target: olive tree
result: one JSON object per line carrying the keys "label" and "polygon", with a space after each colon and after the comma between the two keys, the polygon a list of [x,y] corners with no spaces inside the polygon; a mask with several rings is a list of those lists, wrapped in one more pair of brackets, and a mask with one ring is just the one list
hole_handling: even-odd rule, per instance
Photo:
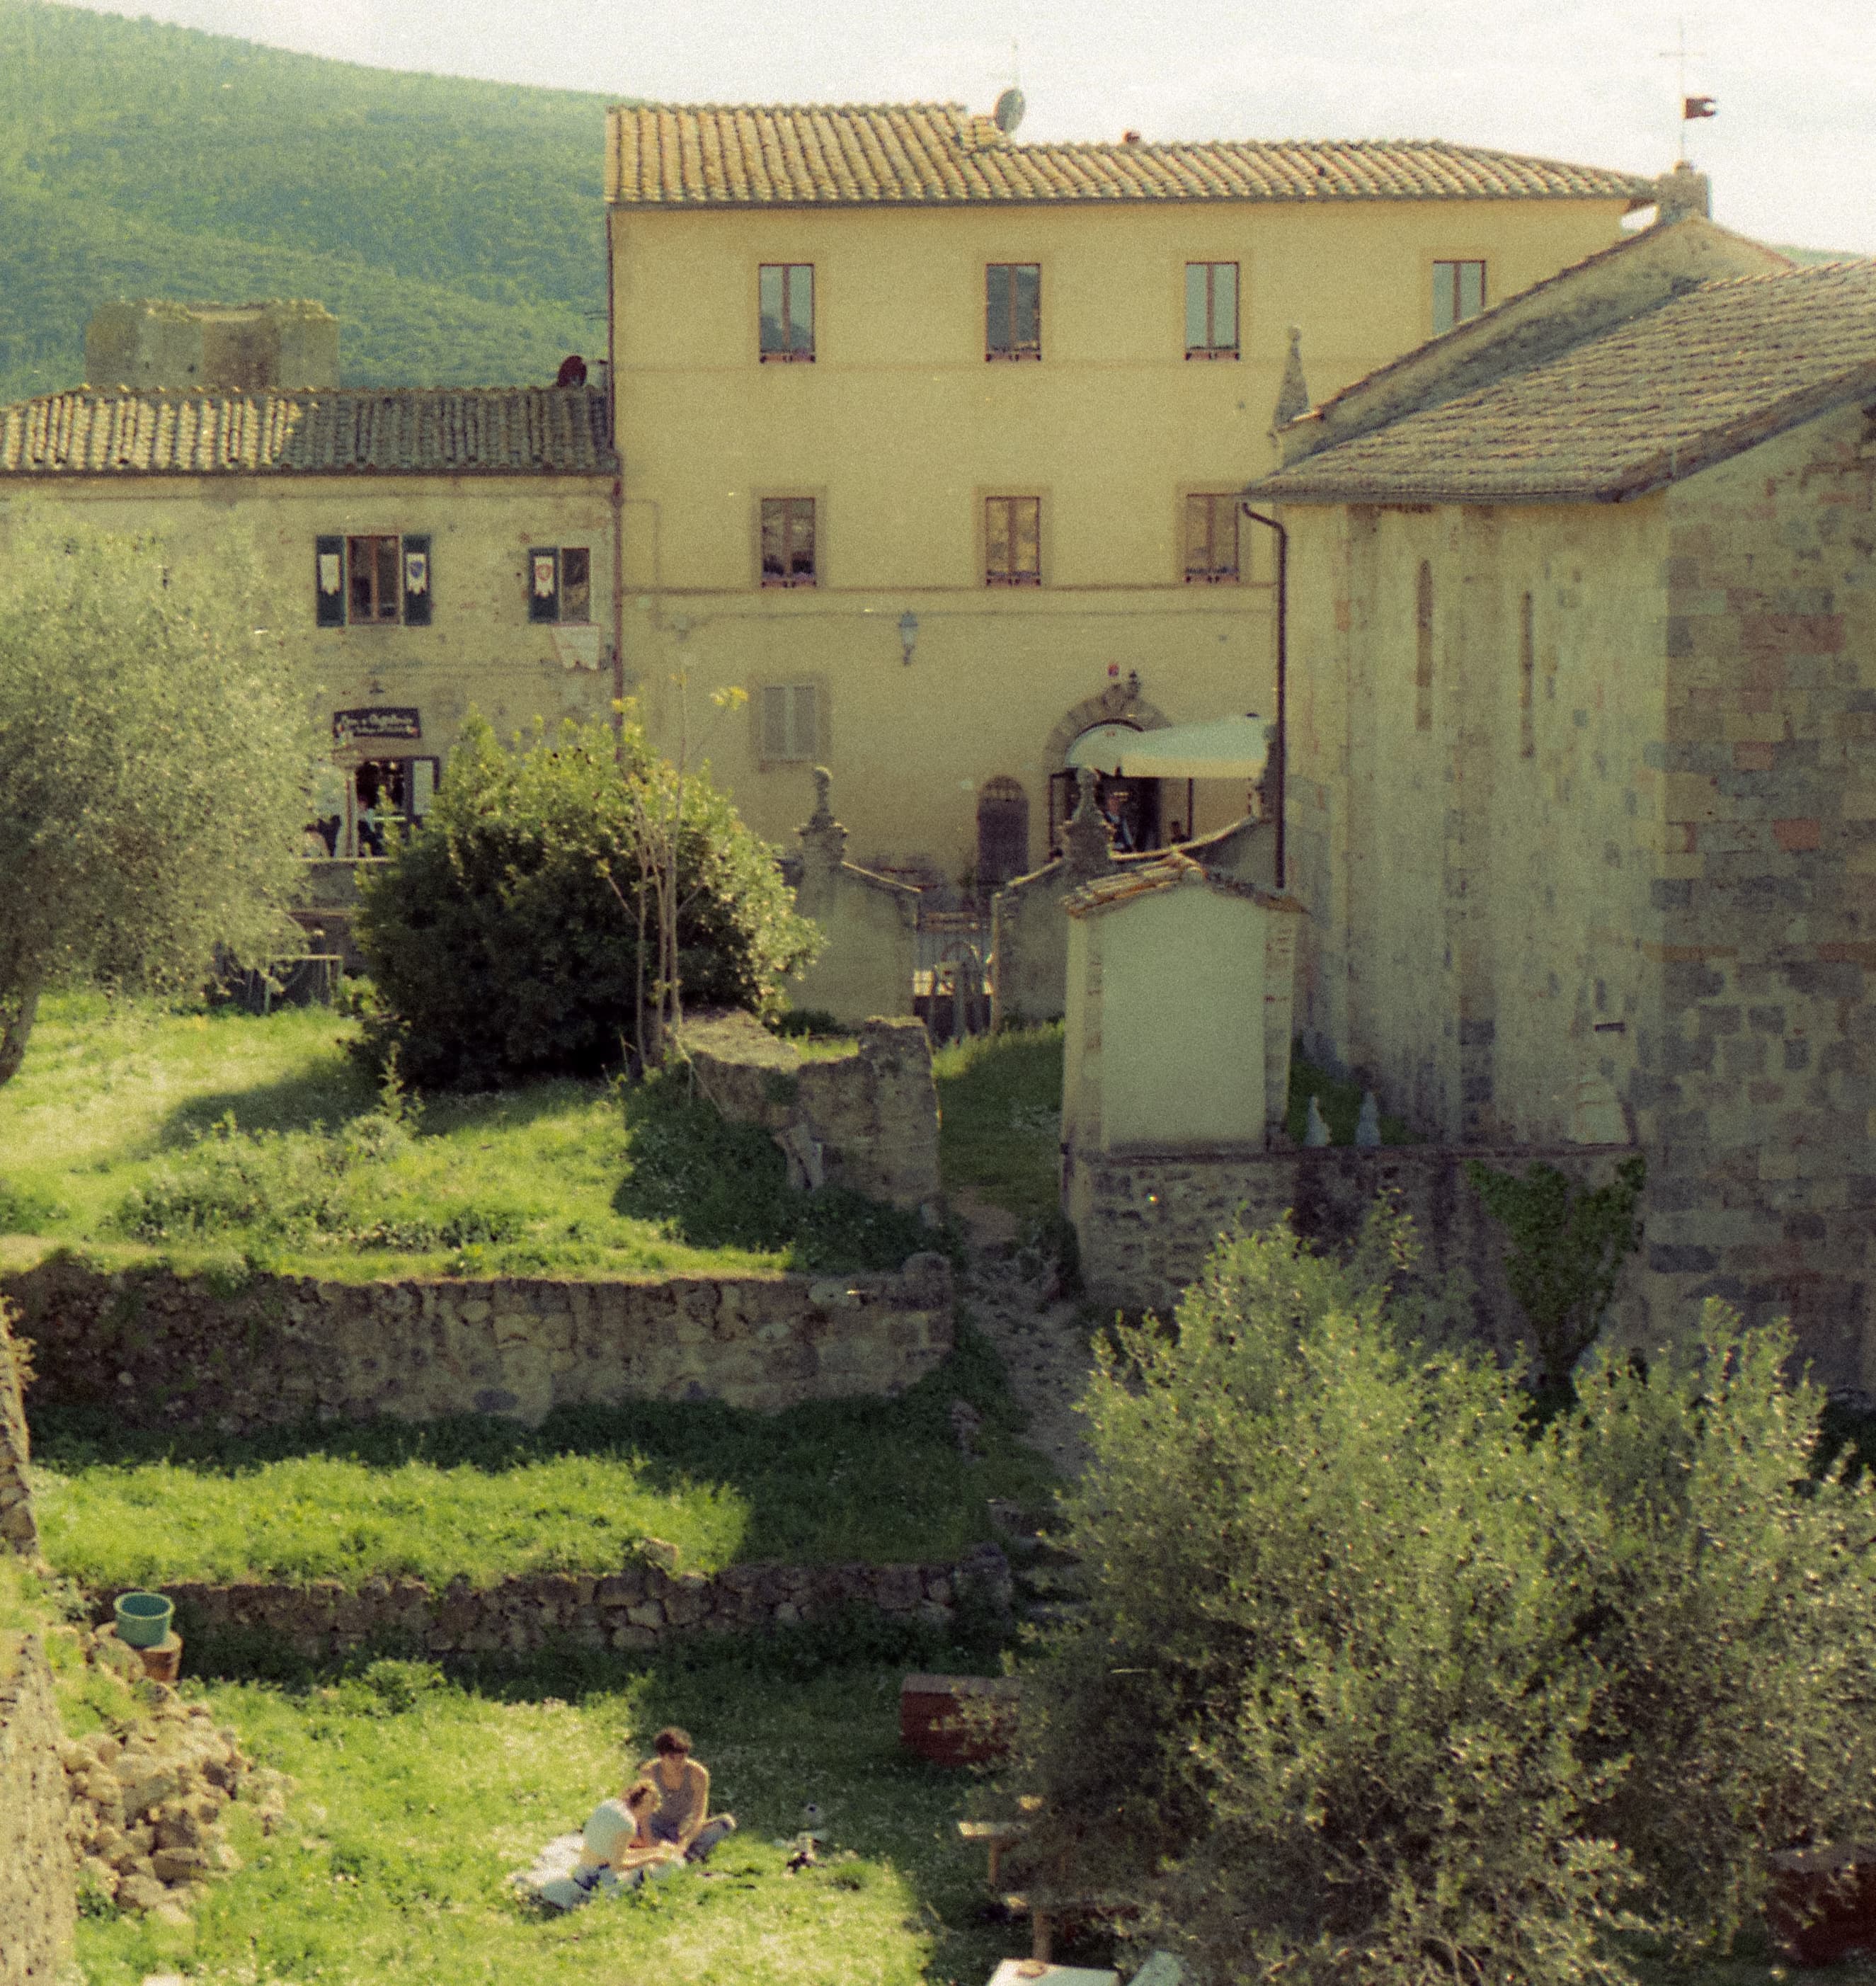
{"label": "olive tree", "polygon": [[317,738],[277,636],[265,631],[251,564],[237,547],[218,547],[213,558],[173,559],[159,544],[27,516],[0,536],[0,1083],[18,1072],[44,990],[76,979],[161,991],[200,981],[218,949],[261,962],[285,939]]}

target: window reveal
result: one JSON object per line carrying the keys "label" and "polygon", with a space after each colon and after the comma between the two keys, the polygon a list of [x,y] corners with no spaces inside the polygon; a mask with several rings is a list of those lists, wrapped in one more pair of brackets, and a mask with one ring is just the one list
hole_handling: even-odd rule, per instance
{"label": "window reveal", "polygon": [[1481,312],[1486,306],[1486,263],[1483,261],[1434,261],[1434,268],[1432,332],[1437,336]]}
{"label": "window reveal", "polygon": [[1233,494],[1193,494],[1186,498],[1185,577],[1187,583],[1230,583],[1239,577],[1239,545],[1237,497]]}
{"label": "window reveal", "polygon": [[1234,262],[1206,262],[1186,264],[1185,313],[1185,343],[1187,359],[1235,358],[1238,355],[1239,338],[1238,308],[1239,265]]}
{"label": "window reveal", "polygon": [[815,499],[780,497],[760,500],[761,583],[764,587],[812,587],[817,581]]}
{"label": "window reveal", "polygon": [[815,356],[813,264],[762,264],[758,271],[759,362],[812,362]]}
{"label": "window reveal", "polygon": [[1040,497],[990,497],[985,502],[986,584],[997,585],[1040,585]]}
{"label": "window reveal", "polygon": [[986,308],[986,359],[1040,359],[1040,264],[990,264],[987,268]]}

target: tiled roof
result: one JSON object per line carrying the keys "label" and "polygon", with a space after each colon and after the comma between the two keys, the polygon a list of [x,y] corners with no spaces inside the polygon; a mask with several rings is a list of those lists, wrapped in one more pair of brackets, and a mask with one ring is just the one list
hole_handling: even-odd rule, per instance
{"label": "tiled roof", "polygon": [[1633,175],[1434,141],[1022,143],[956,103],[872,106],[620,106],[610,111],[606,187],[608,200],[623,206],[768,206],[1153,200],[1575,198],[1650,200],[1652,183]]}
{"label": "tiled roof", "polygon": [[1306,501],[1605,500],[1636,496],[1724,459],[1825,409],[1876,390],[1876,261],[1856,261],[1706,283],[1513,375],[1314,453],[1252,486],[1260,497]]}
{"label": "tiled roof", "polygon": [[1286,911],[1299,911],[1301,907],[1290,898],[1269,894],[1249,882],[1211,870],[1181,852],[1172,850],[1121,867],[1084,885],[1063,898],[1062,908],[1067,916],[1079,917],[1101,914],[1137,898],[1186,884],[1202,884],[1218,894],[1262,904],[1268,908]]}
{"label": "tiled roof", "polygon": [[248,392],[79,389],[0,407],[0,475],[468,473],[611,473],[616,464],[607,436],[606,396],[593,389],[516,388],[260,390]]}

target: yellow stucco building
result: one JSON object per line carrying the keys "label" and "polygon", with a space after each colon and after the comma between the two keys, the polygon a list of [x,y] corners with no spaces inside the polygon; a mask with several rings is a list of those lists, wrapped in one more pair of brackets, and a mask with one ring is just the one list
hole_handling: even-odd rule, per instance
{"label": "yellow stucco building", "polygon": [[[857,108],[620,107],[611,113],[607,155],[614,442],[624,472],[621,661],[664,744],[703,750],[758,832],[781,840],[805,813],[809,764],[832,767],[854,859],[871,868],[936,880],[999,880],[1041,863],[1063,817],[1068,749],[1094,722],[1193,722],[1247,711],[1274,718],[1272,537],[1239,513],[1236,492],[1271,463],[1271,418],[1299,325],[1315,388],[1338,388],[1461,318],[1607,245],[1652,188],[1630,176],[1438,143],[1025,144],[955,105]],[[1242,781],[1177,788],[1129,790],[1125,831],[1140,843],[1222,826],[1245,810]],[[730,683],[750,692],[746,709],[716,717],[707,692]]]}
{"label": "yellow stucco building", "polygon": [[213,385],[193,390],[83,389],[0,409],[0,510],[80,516],[101,530],[156,534],[181,553],[239,550],[256,560],[275,629],[302,669],[310,711],[333,737],[335,765],[316,816],[328,852],[342,857],[381,853],[394,823],[422,820],[443,762],[472,708],[506,735],[540,719],[607,718],[618,692],[614,622],[617,481],[602,394],[588,389],[294,389]]}

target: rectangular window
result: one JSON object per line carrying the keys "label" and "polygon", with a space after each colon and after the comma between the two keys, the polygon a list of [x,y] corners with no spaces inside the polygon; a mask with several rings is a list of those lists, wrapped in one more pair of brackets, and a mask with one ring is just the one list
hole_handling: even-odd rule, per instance
{"label": "rectangular window", "polygon": [[530,621],[540,623],[585,624],[590,620],[590,557],[587,547],[536,547],[528,552],[528,602]]}
{"label": "rectangular window", "polygon": [[1239,577],[1239,500],[1236,494],[1193,494],[1186,498],[1185,577],[1188,583],[1234,582]]}
{"label": "rectangular window", "polygon": [[760,362],[812,362],[815,356],[814,323],[814,271],[812,264],[763,264],[759,268]]}
{"label": "rectangular window", "polygon": [[1482,261],[1435,261],[1433,265],[1434,282],[1432,327],[1434,335],[1440,335],[1484,310],[1486,298],[1486,264]]}
{"label": "rectangular window", "polygon": [[345,554],[348,589],[348,621],[353,625],[395,624],[399,621],[403,587],[400,540],[395,536],[355,536],[347,538]]}
{"label": "rectangular window", "polygon": [[986,359],[1040,358],[1040,264],[989,264],[987,268],[986,311]]}
{"label": "rectangular window", "polygon": [[817,756],[820,749],[818,688],[814,684],[765,685],[761,692],[762,758],[771,762],[810,761]]}
{"label": "rectangular window", "polygon": [[761,584],[765,587],[812,587],[816,584],[815,503],[812,498],[761,498]]}
{"label": "rectangular window", "polygon": [[1239,348],[1238,293],[1239,265],[1234,262],[1206,262],[1186,264],[1185,311],[1186,357],[1189,359],[1236,358]]}
{"label": "rectangular window", "polygon": [[992,585],[1040,585],[1040,497],[993,497],[985,500],[986,584]]}

